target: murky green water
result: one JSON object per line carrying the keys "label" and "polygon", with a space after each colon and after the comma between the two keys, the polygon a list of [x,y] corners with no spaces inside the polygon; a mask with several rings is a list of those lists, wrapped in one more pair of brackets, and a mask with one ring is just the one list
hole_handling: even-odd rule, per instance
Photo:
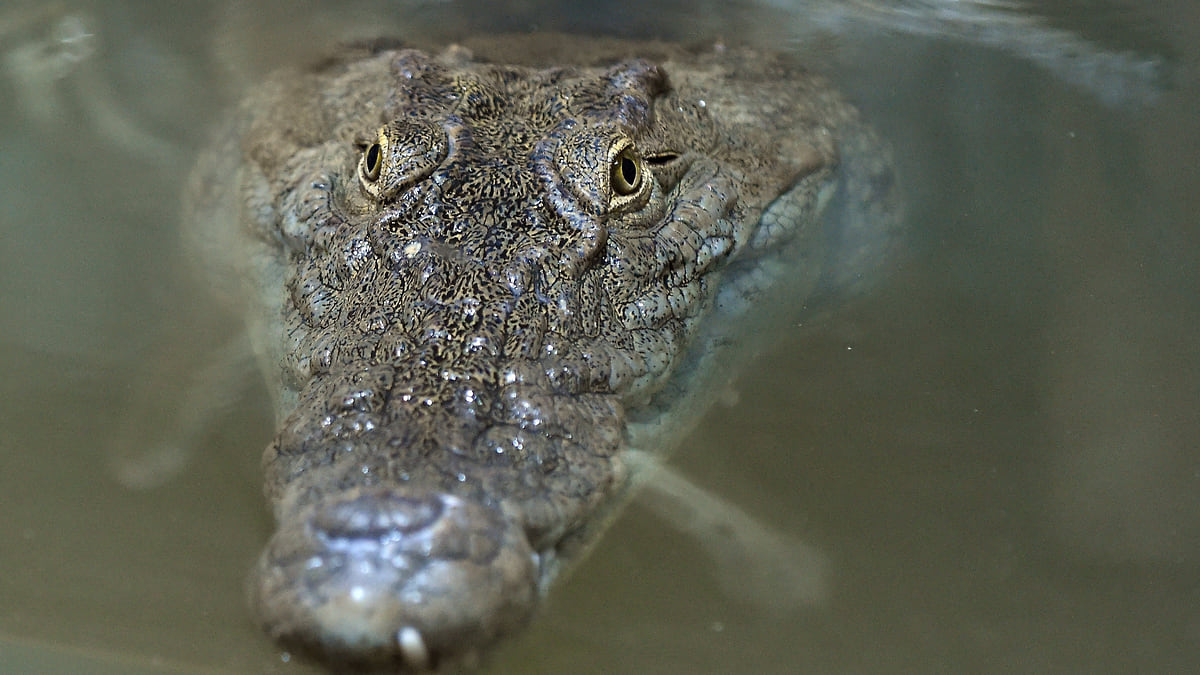
{"label": "murky green water", "polygon": [[[1191,2],[1150,3],[1135,20],[1102,22],[1096,37],[1121,45],[1146,41],[1175,53],[1176,83],[1151,104],[1116,107],[1000,51],[922,38],[856,36],[808,46],[893,143],[909,199],[913,236],[909,257],[878,291],[819,327],[797,327],[740,380],[735,404],[716,409],[676,458],[680,470],[784,532],[821,548],[833,559],[834,591],[826,606],[781,613],[729,598],[700,547],[636,504],[550,602],[538,623],[497,655],[494,670],[507,673],[963,673],[1191,672],[1200,668],[1200,289],[1198,59],[1200,20]],[[133,490],[114,474],[114,438],[164,439],[178,420],[159,414],[174,401],[169,382],[197,377],[181,354],[211,347],[227,323],[188,281],[175,238],[178,193],[204,129],[239,88],[227,65],[248,76],[305,54],[316,36],[352,34],[366,24],[446,32],[486,27],[490,18],[452,3],[359,2],[340,15],[321,2],[270,7],[262,14],[190,4],[63,3],[100,31],[88,77],[62,80],[40,110],[10,76],[0,82],[0,608],[0,672],[308,672],[284,660],[250,622],[243,601],[243,576],[271,528],[259,486],[257,460],[271,433],[268,405],[231,402],[178,476],[160,486]],[[569,28],[641,35],[780,38],[797,13],[724,5],[687,13],[584,6],[553,12],[516,2],[511,27]],[[87,103],[107,97],[136,123],[131,132]],[[4,52],[37,33],[31,29],[0,33]],[[164,342],[177,346],[166,366],[152,366]]]}

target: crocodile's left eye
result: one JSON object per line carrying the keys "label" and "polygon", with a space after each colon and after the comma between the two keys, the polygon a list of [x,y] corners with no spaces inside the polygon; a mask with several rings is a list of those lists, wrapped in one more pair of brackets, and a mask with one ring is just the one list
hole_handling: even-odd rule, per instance
{"label": "crocodile's left eye", "polygon": [[645,159],[629,138],[620,138],[607,149],[607,212],[612,213],[628,212],[640,209],[647,203],[651,196],[653,182]]}
{"label": "crocodile's left eye", "polygon": [[610,169],[611,173],[610,184],[614,192],[620,196],[627,196],[635,194],[640,189],[644,172],[642,165],[642,159],[634,152],[632,147],[625,147],[612,160]]}
{"label": "crocodile's left eye", "polygon": [[381,173],[382,161],[382,150],[379,143],[373,143],[365,150],[363,161],[363,177],[366,181],[371,182],[377,181]]}

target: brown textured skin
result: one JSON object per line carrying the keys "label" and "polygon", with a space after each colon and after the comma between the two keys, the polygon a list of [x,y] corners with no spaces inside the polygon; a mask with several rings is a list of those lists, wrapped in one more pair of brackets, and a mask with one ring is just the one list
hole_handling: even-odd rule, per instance
{"label": "brown textured skin", "polygon": [[[200,163],[191,198],[197,222],[190,232],[219,280],[250,279],[246,305],[253,334],[278,390],[281,423],[264,459],[267,492],[279,524],[250,580],[252,604],[265,629],[283,644],[338,668],[419,669],[471,661],[485,647],[526,623],[556,572],[593,538],[627,484],[628,411],[655,418],[679,408],[682,371],[704,363],[701,325],[716,303],[731,322],[774,275],[755,261],[802,252],[825,245],[815,223],[837,176],[840,140],[848,134],[868,153],[855,113],[819,81],[778,57],[718,47],[695,51],[648,43],[512,38],[428,53],[368,48],[306,72],[278,75],[245,103],[222,144]],[[878,192],[890,189],[887,166],[864,170]],[[731,302],[717,298],[724,269],[746,271],[726,284]]]}

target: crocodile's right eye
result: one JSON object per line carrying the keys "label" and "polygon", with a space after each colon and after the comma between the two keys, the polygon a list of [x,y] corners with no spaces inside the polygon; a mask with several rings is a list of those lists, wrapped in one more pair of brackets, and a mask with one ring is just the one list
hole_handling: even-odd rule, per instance
{"label": "crocodile's right eye", "polygon": [[366,193],[382,204],[393,201],[403,193],[432,174],[446,158],[449,144],[447,132],[439,121],[405,118],[393,121],[380,128],[372,144],[362,143],[357,172],[361,186]]}
{"label": "crocodile's right eye", "polygon": [[382,151],[379,143],[372,143],[366,150],[364,154],[363,169],[363,177],[366,181],[371,182],[377,181],[381,173],[382,161]]}

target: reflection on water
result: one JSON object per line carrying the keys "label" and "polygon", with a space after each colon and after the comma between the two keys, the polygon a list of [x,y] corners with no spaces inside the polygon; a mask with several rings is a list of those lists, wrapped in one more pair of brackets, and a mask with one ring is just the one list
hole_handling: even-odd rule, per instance
{"label": "reflection on water", "polygon": [[[541,621],[497,656],[498,672],[1187,672],[1200,667],[1200,458],[1196,453],[1200,392],[1198,233],[1194,227],[1200,134],[1194,110],[1200,86],[1184,75],[1152,105],[1113,107],[1025,62],[964,44],[874,35],[811,48],[896,147],[914,231],[910,257],[880,290],[819,327],[798,327],[740,381],[735,403],[715,410],[677,458],[683,471],[765,521],[826,551],[835,571],[834,597],[822,609],[776,614],[727,596],[700,547],[636,504],[552,600]],[[86,77],[58,81],[49,115],[33,121],[11,77],[0,94],[0,336],[5,377],[0,387],[0,542],[0,670],[73,663],[114,672],[296,672],[252,626],[243,607],[242,578],[271,526],[258,489],[257,459],[270,434],[269,405],[231,407],[203,437],[204,453],[161,487],[129,491],[110,473],[107,440],[122,432],[122,413],[145,387],[149,361],[165,340],[177,346],[179,379],[189,378],[186,355],[219,344],[222,330],[178,332],[172,326],[227,325],[199,296],[175,247],[177,193],[208,122],[261,70],[303,55],[310,35],[342,37],[365,25],[470,29],[472,21],[447,22],[455,3],[408,3],[376,20],[377,2],[356,2],[344,14],[314,0],[271,31],[271,18],[180,3],[165,17],[120,4],[79,3],[78,14],[98,30]],[[751,35],[770,40],[787,31],[765,17],[789,16],[778,4],[751,12],[661,14],[540,13],[542,26],[686,37]],[[1183,0],[1144,8],[1179,52],[1200,40],[1200,20]],[[162,439],[174,417],[147,413],[143,437]],[[25,32],[0,30],[5,50],[43,29],[34,21]],[[204,36],[167,26],[210,25]]]}

